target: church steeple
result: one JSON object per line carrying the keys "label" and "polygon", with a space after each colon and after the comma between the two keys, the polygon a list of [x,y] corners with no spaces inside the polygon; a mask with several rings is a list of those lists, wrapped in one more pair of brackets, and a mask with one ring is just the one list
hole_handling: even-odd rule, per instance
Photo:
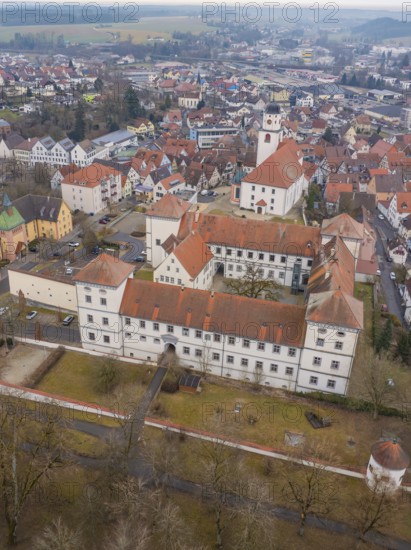
{"label": "church steeple", "polygon": [[263,122],[260,131],[259,129],[257,155],[257,166],[259,165],[277,150],[279,144],[283,138],[283,133],[281,124],[282,118],[281,110],[278,104],[274,103],[270,103],[267,107],[263,115]]}

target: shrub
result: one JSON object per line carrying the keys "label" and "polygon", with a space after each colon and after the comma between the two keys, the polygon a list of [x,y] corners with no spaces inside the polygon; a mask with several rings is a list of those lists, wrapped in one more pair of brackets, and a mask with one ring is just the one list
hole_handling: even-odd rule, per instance
{"label": "shrub", "polygon": [[158,416],[166,416],[166,410],[164,406],[161,402],[157,400],[157,401],[154,402],[151,409],[154,414]]}
{"label": "shrub", "polygon": [[178,389],[179,385],[177,380],[165,379],[162,384],[161,389],[161,391],[163,391],[167,393],[175,393]]}
{"label": "shrub", "polygon": [[64,347],[60,346],[53,350],[50,354],[40,365],[32,375],[26,381],[25,386],[29,388],[33,388],[40,383],[43,378],[60,359],[64,355],[65,351]]}
{"label": "shrub", "polygon": [[7,345],[7,346],[12,347],[14,343],[13,340],[13,338],[11,337],[7,337],[6,341]]}

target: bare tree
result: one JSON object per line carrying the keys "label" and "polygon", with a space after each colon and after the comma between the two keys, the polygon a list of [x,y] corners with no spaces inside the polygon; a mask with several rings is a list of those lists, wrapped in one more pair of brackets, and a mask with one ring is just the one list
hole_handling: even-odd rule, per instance
{"label": "bare tree", "polygon": [[3,509],[8,531],[7,540],[12,545],[16,543],[17,530],[22,512],[29,497],[42,479],[48,475],[53,469],[63,466],[68,460],[63,458],[65,451],[64,432],[56,416],[43,415],[41,422],[27,421],[26,411],[18,408],[3,406],[0,422],[0,483],[2,490]]}
{"label": "bare tree", "polygon": [[363,398],[372,404],[373,415],[373,419],[377,420],[382,407],[388,405],[394,401],[396,392],[389,382],[393,375],[393,361],[385,354],[379,356],[370,352],[366,355],[365,359],[362,363],[362,374],[359,391]]}
{"label": "bare tree", "polygon": [[282,285],[275,281],[274,279],[266,278],[262,275],[260,266],[251,263],[246,263],[246,270],[243,276],[237,279],[225,279],[225,284],[229,293],[252,298],[264,298],[267,300],[277,300],[280,298],[281,294]]}
{"label": "bare tree", "polygon": [[108,539],[104,546],[104,550],[145,550],[149,548],[150,536],[148,528],[144,526],[140,525],[137,528],[135,518],[129,517],[119,521],[107,538]]}
{"label": "bare tree", "polygon": [[382,478],[376,477],[372,488],[368,488],[360,495],[356,494],[349,505],[348,512],[358,530],[359,543],[357,546],[364,542],[366,536],[371,530],[385,527],[392,524],[399,516],[399,511],[401,507],[400,497],[397,493],[393,493],[389,486]]}
{"label": "bare tree", "polygon": [[101,364],[97,366],[97,384],[99,391],[106,394],[110,393],[114,388],[118,384],[119,378],[118,366],[114,358],[110,356],[106,356]]}
{"label": "bare tree", "polygon": [[236,512],[236,528],[233,540],[233,549],[240,550],[254,550],[257,548],[263,548],[269,550],[274,550],[276,546],[273,535],[275,527],[275,523],[273,519],[269,514],[266,506],[272,497],[266,483],[261,483],[258,479],[250,480],[248,477],[242,476],[240,477],[247,480],[246,485],[247,491],[240,491],[241,500]]}
{"label": "bare tree", "polygon": [[81,537],[79,529],[71,529],[62,521],[61,517],[56,518],[52,523],[45,528],[40,536],[35,539],[33,549],[36,550],[79,550],[81,543]]}
{"label": "bare tree", "polygon": [[234,490],[236,471],[238,467],[238,455],[234,449],[225,445],[223,439],[217,438],[210,442],[200,442],[198,455],[200,460],[203,486],[205,495],[209,501],[213,510],[216,535],[216,544],[217,548],[223,548],[223,535],[230,517],[230,511],[226,505],[226,498],[229,491]]}
{"label": "bare tree", "polygon": [[327,472],[325,462],[336,464],[337,460],[332,451],[332,446],[326,441],[322,441],[313,445],[289,454],[290,461],[283,464],[282,475],[285,482],[284,489],[284,495],[299,509],[300,515],[299,535],[303,537],[308,514],[325,516],[329,513],[336,499],[336,477],[331,472]]}
{"label": "bare tree", "polygon": [[167,430],[158,437],[154,437],[150,439],[145,439],[145,444],[143,450],[143,454],[145,458],[152,467],[156,484],[162,484],[165,491],[167,492],[167,484],[172,474],[177,474],[179,461],[177,445],[178,445],[178,435]]}

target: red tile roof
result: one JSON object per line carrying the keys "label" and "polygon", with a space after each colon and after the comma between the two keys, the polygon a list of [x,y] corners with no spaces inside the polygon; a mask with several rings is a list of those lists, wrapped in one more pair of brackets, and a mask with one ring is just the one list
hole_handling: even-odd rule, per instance
{"label": "red tile roof", "polygon": [[74,281],[113,287],[119,286],[134,270],[135,267],[106,253],[102,253],[90,262],[73,277]]}
{"label": "red tile roof", "polygon": [[371,449],[371,454],[378,464],[383,467],[392,470],[403,470],[409,467],[410,461],[410,457],[396,440],[380,441],[374,444]]}
{"label": "red tile roof", "polygon": [[209,248],[198,232],[194,232],[187,237],[184,241],[175,248],[174,254],[191,278],[195,279],[214,256]]}
{"label": "red tile roof", "polygon": [[130,279],[127,283],[119,313],[128,317],[174,324],[178,326],[237,336],[290,346],[302,347],[305,334],[304,312],[305,308],[287,304],[243,297],[222,293],[212,293],[208,291],[187,288],[183,290],[177,286]]}
{"label": "red tile roof", "polygon": [[321,234],[324,235],[331,235],[329,236],[339,235],[346,238],[363,239],[364,230],[363,225],[355,220],[347,214],[344,213],[328,220],[324,220],[322,223]]}
{"label": "red tile roof", "polygon": [[179,219],[189,210],[192,205],[189,203],[178,198],[171,194],[167,194],[163,197],[156,203],[146,212],[146,216],[162,217],[166,218]]}
{"label": "red tile roof", "polygon": [[288,189],[292,184],[300,178],[303,172],[302,167],[299,161],[302,157],[302,154],[295,142],[292,140],[285,140],[275,153],[270,156],[243,179],[244,182],[252,183],[257,185],[261,185]]}
{"label": "red tile roof", "polygon": [[307,307],[306,318],[307,321],[344,327],[362,330],[363,326],[363,303],[347,293],[340,290],[332,290],[310,295]]}

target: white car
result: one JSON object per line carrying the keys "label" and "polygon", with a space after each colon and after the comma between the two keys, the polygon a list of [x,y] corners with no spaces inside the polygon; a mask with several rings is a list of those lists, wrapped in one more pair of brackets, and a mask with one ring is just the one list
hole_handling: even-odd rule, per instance
{"label": "white car", "polygon": [[376,272],[377,277],[378,276],[381,276],[381,271],[379,268]]}
{"label": "white car", "polygon": [[37,311],[33,310],[34,311],[30,311],[26,316],[27,321],[28,320],[32,320],[38,313]]}
{"label": "white car", "polygon": [[68,266],[65,270],[65,274],[68,275],[72,275],[73,273],[73,269],[69,267]]}
{"label": "white car", "polygon": [[396,280],[396,276],[394,272],[390,272],[390,279],[394,281]]}
{"label": "white car", "polygon": [[9,309],[8,307],[1,307],[0,310],[0,316],[1,316],[6,313]]}
{"label": "white car", "polygon": [[378,217],[380,220],[385,220],[385,217],[381,214],[379,214]]}
{"label": "white car", "polygon": [[81,244],[78,242],[76,242],[72,241],[68,243],[68,246],[71,247],[77,247]]}

